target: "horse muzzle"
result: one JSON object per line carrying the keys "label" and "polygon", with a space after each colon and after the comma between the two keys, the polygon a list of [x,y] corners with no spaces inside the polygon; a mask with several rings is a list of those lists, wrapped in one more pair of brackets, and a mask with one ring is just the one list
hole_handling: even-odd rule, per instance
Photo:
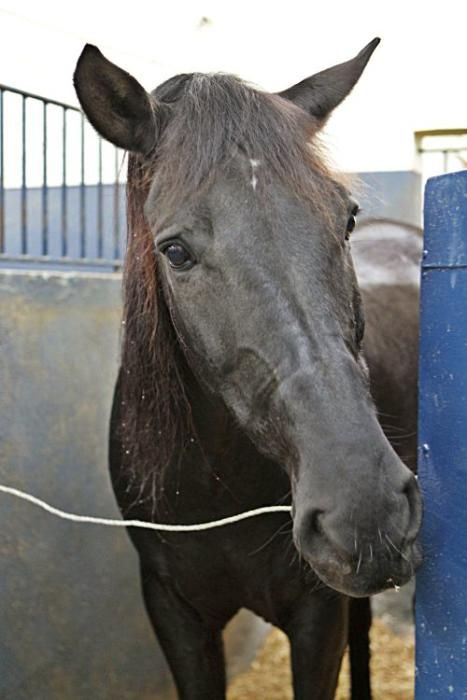
{"label": "horse muzzle", "polygon": [[294,541],[301,556],[325,584],[340,592],[353,597],[361,597],[374,594],[389,588],[396,588],[408,582],[422,562],[421,547],[417,539],[421,521],[421,498],[415,478],[411,475],[400,493],[378,506],[377,499],[364,510],[363,506],[349,510],[344,508],[327,511],[312,505],[303,508],[302,501],[294,506]]}

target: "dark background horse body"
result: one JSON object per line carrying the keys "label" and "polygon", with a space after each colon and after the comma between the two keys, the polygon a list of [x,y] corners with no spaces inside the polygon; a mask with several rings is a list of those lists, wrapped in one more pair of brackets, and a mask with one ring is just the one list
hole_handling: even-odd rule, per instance
{"label": "dark background horse body", "polygon": [[370,372],[371,392],[376,404],[381,424],[398,454],[414,472],[417,462],[417,400],[419,280],[422,249],[422,235],[419,229],[409,225],[383,219],[366,221],[357,229],[353,238],[353,256],[365,311],[366,323],[364,351]]}
{"label": "dark background horse body", "polygon": [[[292,503],[293,515],[272,514],[203,533],[155,535],[148,531],[129,531],[139,554],[145,605],[174,675],[180,698],[187,700],[221,700],[226,695],[221,629],[244,606],[283,629],[290,639],[295,698],[332,699],[343,652],[350,637],[354,686],[368,659],[355,653],[366,645],[369,620],[366,595],[408,580],[419,560],[415,539],[421,518],[416,483],[395,453],[415,463],[417,294],[413,279],[420,239],[411,231],[388,223],[363,226],[353,246],[367,316],[366,353],[374,398],[395,449],[391,448],[377,423],[360,350],[364,325],[361,301],[346,240],[355,223],[356,204],[308,145],[331,110],[350,92],[378,42],[373,42],[353,60],[323,72],[274,97],[258,93],[229,77],[177,76],[149,96],[137,82],[90,47],[82,54],[75,77],[79,97],[91,121],[104,136],[139,155],[130,155],[128,185],[129,243],[125,284],[125,332],[122,363],[111,419],[110,463],[115,492],[124,517],[180,523],[204,522],[265,505]],[[353,697],[369,698],[364,671]],[[382,231],[381,245],[370,238]]]}

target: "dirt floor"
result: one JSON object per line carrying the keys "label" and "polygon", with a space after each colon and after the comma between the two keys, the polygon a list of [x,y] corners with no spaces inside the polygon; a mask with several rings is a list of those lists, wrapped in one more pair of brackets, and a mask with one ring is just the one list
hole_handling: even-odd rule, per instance
{"label": "dirt floor", "polygon": [[[371,633],[373,700],[413,700],[413,687],[414,649],[412,635],[396,636],[381,620],[374,620]],[[287,638],[279,630],[273,629],[249,670],[235,678],[229,689],[228,700],[292,700],[291,679],[289,665],[289,651]],[[349,700],[349,691],[348,661],[345,657],[341,672],[335,700]]]}

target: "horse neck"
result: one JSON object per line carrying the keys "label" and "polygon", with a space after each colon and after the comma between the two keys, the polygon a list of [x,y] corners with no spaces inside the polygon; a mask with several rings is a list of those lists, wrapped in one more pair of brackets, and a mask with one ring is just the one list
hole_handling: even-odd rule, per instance
{"label": "horse neck", "polygon": [[197,443],[207,458],[216,459],[221,455],[227,458],[226,463],[230,461],[232,453],[243,443],[249,442],[246,436],[239,430],[230,414],[221,399],[207,390],[187,366],[183,373],[185,383],[184,387],[191,412],[193,435],[191,439]]}
{"label": "horse neck", "polygon": [[[247,508],[278,502],[286,496],[290,489],[290,484],[287,474],[283,468],[260,453],[248,436],[238,425],[225,406],[222,400],[208,392],[188,369],[185,388],[190,402],[194,427],[194,438],[197,448],[193,453],[194,458],[183,460],[182,471],[195,474],[196,488],[207,488],[210,492],[214,486],[218,498],[217,482],[223,484],[229,493],[234,495],[236,502]],[[226,500],[231,500],[226,491]]]}

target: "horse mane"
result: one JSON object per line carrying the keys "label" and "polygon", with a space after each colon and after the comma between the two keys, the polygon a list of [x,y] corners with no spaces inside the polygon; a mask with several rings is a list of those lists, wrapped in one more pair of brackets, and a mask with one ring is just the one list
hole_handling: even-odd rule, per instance
{"label": "horse mane", "polygon": [[219,74],[184,74],[168,80],[153,92],[167,116],[157,147],[150,156],[128,155],[127,210],[128,236],[123,285],[124,307],[121,373],[121,417],[122,457],[138,488],[140,498],[143,493],[155,503],[162,497],[164,478],[169,466],[180,459],[193,432],[190,405],[185,392],[183,373],[186,363],[171,320],[158,273],[152,230],[163,224],[156,218],[149,226],[144,214],[144,203],[157,180],[156,203],[163,203],[164,216],[175,210],[180,200],[184,203],[202,195],[210,185],[221,167],[228,163],[236,149],[266,165],[263,170],[287,185],[299,197],[304,197],[328,217],[335,208],[335,200],[343,198],[344,189],[327,167],[316,140],[318,123],[305,112],[283,98],[254,89],[234,76]]}

